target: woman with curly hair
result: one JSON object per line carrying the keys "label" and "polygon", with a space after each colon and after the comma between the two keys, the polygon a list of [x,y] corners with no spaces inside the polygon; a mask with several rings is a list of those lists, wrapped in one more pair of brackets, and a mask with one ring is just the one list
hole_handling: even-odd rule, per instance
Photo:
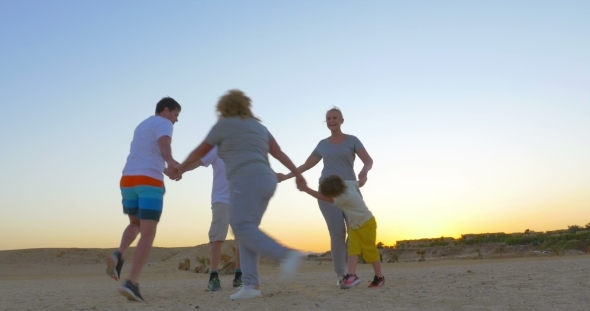
{"label": "woman with curly hair", "polygon": [[204,140],[188,157],[180,166],[176,174],[181,174],[205,156],[214,146],[218,146],[218,156],[225,162],[231,197],[230,223],[236,237],[239,241],[243,288],[229,297],[233,300],[257,297],[261,296],[260,285],[258,277],[258,263],[260,255],[282,262],[283,274],[290,275],[295,274],[301,254],[297,251],[284,247],[259,229],[262,217],[277,186],[277,176],[270,166],[268,159],[268,153],[295,174],[297,184],[305,185],[305,180],[290,159],[281,149],[272,135],[251,112],[251,99],[239,90],[230,90],[219,99],[216,108],[220,118],[212,128]]}

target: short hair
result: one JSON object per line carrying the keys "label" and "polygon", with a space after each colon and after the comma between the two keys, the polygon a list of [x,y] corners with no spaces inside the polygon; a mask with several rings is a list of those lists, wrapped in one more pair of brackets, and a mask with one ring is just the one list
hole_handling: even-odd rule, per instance
{"label": "short hair", "polygon": [[345,191],[347,187],[344,182],[342,178],[336,175],[330,175],[321,181],[319,188],[320,193],[329,197],[335,197],[341,195]]}
{"label": "short hair", "polygon": [[258,121],[261,120],[254,116],[251,110],[251,100],[245,93],[240,90],[236,89],[232,89],[225,94],[219,98],[216,108],[220,118],[235,117],[239,117],[243,119],[253,118]]}
{"label": "short hair", "polygon": [[177,101],[170,97],[164,97],[158,102],[156,106],[155,113],[158,114],[162,112],[167,107],[169,111],[173,111],[177,109],[181,111],[181,107],[180,105]]}
{"label": "short hair", "polygon": [[341,109],[336,106],[334,106],[326,112],[326,114],[331,111],[335,111],[339,113],[341,118],[343,118],[343,115]]}

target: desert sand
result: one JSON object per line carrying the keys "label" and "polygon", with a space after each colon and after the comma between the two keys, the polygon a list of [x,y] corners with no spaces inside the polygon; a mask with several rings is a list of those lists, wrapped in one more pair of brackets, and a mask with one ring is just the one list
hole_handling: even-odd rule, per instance
{"label": "desert sand", "polygon": [[[141,291],[147,303],[130,302],[116,292],[119,283],[106,276],[103,260],[113,249],[39,249],[0,251],[0,310],[308,310],[586,310],[590,310],[590,255],[580,253],[566,254],[562,256],[529,254],[521,256],[491,257],[484,254],[484,259],[476,260],[467,255],[442,258],[427,257],[423,263],[402,255],[398,263],[383,263],[386,285],[377,289],[366,287],[373,276],[371,266],[367,264],[359,265],[358,275],[363,281],[359,286],[348,290],[337,289],[331,262],[303,260],[299,274],[290,282],[282,281],[278,264],[267,260],[262,262],[260,269],[263,297],[254,299],[231,301],[228,296],[235,291],[231,286],[232,275],[221,275],[223,290],[213,293],[205,291],[209,275],[178,270],[179,263],[186,257],[195,263],[195,256],[207,255],[207,246],[182,248],[155,248],[140,280]],[[133,249],[126,256],[127,262],[123,269],[123,278],[127,275],[130,267]],[[229,242],[223,252],[231,252]]]}

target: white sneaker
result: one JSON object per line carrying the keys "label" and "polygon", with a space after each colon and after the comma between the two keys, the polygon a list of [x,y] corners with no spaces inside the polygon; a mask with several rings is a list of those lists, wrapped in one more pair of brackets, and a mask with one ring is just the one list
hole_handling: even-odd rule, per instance
{"label": "white sneaker", "polygon": [[281,266],[283,274],[284,277],[288,279],[290,278],[297,272],[299,265],[301,261],[301,254],[299,251],[295,250],[289,250],[286,255],[285,258],[283,258],[281,262]]}
{"label": "white sneaker", "polygon": [[230,300],[241,299],[246,299],[258,297],[262,297],[261,291],[259,289],[255,289],[250,286],[245,286],[240,288],[240,290],[230,296]]}

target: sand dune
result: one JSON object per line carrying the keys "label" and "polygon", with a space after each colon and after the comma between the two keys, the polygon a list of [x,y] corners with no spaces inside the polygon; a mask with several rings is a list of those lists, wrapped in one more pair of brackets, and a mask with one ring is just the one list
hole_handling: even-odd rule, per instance
{"label": "sand dune", "polygon": [[[119,285],[105,274],[103,260],[113,249],[37,249],[0,251],[0,310],[590,310],[590,256],[580,252],[569,253],[564,256],[539,256],[526,249],[522,250],[521,258],[513,254],[501,254],[502,260],[492,259],[492,250],[487,250],[483,260],[470,260],[473,249],[462,249],[451,257],[439,255],[443,250],[431,250],[425,262],[417,262],[410,250],[401,255],[399,262],[383,264],[387,282],[383,288],[373,289],[365,287],[372,276],[371,265],[359,265],[358,276],[365,281],[351,290],[341,290],[336,287],[331,263],[324,261],[303,261],[300,273],[289,284],[281,281],[279,267],[272,261],[263,261],[260,269],[264,298],[241,301],[229,301],[229,295],[235,291],[231,287],[231,275],[221,275],[223,290],[215,293],[205,292],[208,275],[178,270],[178,263],[186,257],[194,261],[195,256],[208,256],[207,244],[195,247],[175,248],[155,248],[140,281],[142,292],[148,303],[144,304],[129,302],[115,291]],[[227,243],[223,252],[231,254],[231,243]],[[123,269],[123,276],[128,275],[129,263]],[[133,250],[129,251],[126,259],[132,259]]]}

